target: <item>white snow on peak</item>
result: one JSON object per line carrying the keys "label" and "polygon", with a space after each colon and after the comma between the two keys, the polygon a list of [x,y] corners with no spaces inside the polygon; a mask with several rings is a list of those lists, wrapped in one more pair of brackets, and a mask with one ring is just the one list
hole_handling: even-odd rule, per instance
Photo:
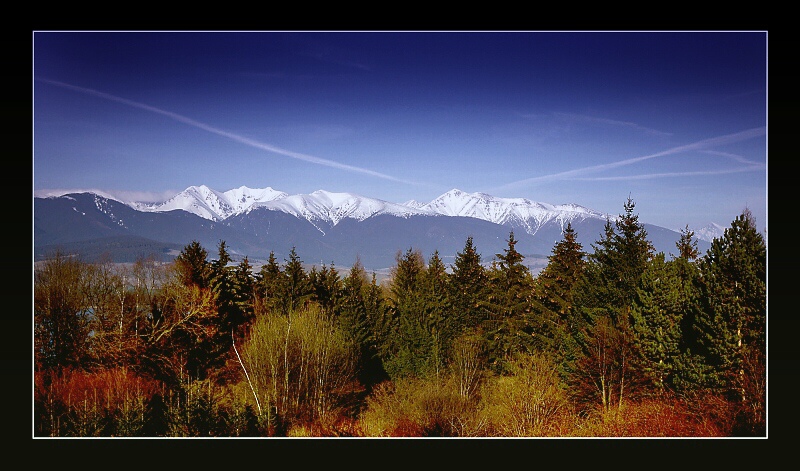
{"label": "white snow on peak", "polygon": [[555,205],[532,201],[525,198],[509,198],[497,197],[484,193],[467,193],[457,189],[452,189],[427,204],[412,200],[399,204],[346,192],[315,191],[309,194],[290,194],[270,188],[252,189],[244,186],[223,192],[216,191],[204,185],[189,187],[163,203],[138,203],[131,205],[140,210],[160,212],[181,209],[210,220],[221,221],[233,215],[248,212],[260,208],[284,212],[309,221],[321,231],[348,218],[360,221],[381,214],[405,217],[417,215],[456,216],[476,218],[498,224],[508,224],[523,227],[526,232],[533,234],[544,224],[552,220],[558,221],[562,227],[574,219],[596,218],[607,219],[608,215],[574,204]]}
{"label": "white snow on peak", "polygon": [[263,208],[282,211],[309,220],[313,224],[320,221],[334,226],[346,217],[360,221],[379,214],[390,214],[395,216],[406,217],[415,214],[428,214],[427,212],[397,204],[349,193],[338,193],[318,190],[310,194],[298,194],[271,201],[255,204],[250,209]]}
{"label": "white snow on peak", "polygon": [[229,190],[223,193],[232,208],[234,213],[236,213],[246,210],[254,204],[288,197],[287,193],[268,187],[261,189],[252,189],[242,185],[241,187]]}
{"label": "white snow on peak", "polygon": [[423,203],[412,199],[401,204],[405,206],[416,209],[420,209],[428,203]]}
{"label": "white snow on peak", "polygon": [[223,192],[216,191],[204,185],[189,187],[163,203],[135,203],[131,205],[135,208],[144,211],[161,212],[175,210],[183,210],[207,219],[218,221],[223,220],[232,215],[249,209],[253,204],[284,198],[287,194],[269,187],[261,189],[253,189],[243,186]]}
{"label": "white snow on peak", "polygon": [[714,238],[718,238],[724,236],[725,227],[713,222],[712,222],[707,225],[695,231],[695,235],[698,239],[709,242],[712,242]]}
{"label": "white snow on peak", "polygon": [[[427,203],[411,200],[401,203],[394,203],[350,193],[318,190],[311,193],[290,195],[270,187],[255,189],[243,186],[222,192],[201,185],[189,187],[163,202],[134,202],[97,190],[34,190],[34,198],[59,198],[71,193],[92,193],[100,197],[120,202],[140,211],[155,212],[182,210],[212,221],[221,221],[237,214],[246,213],[259,208],[284,212],[309,221],[322,232],[348,218],[361,221],[374,216],[385,214],[407,218],[415,215],[471,217],[498,224],[519,227],[533,235],[545,224],[551,221],[557,222],[563,230],[569,222],[584,220],[588,218],[616,221],[618,217],[597,211],[575,204],[552,204],[533,201],[525,198],[496,197],[482,192],[468,193],[455,188]],[[724,235],[725,227],[713,222],[694,231],[696,239],[710,242]],[[106,201],[95,199],[98,209],[111,213]]]}
{"label": "white snow on peak", "polygon": [[215,221],[225,219],[233,210],[225,195],[204,185],[198,186],[191,186],[161,204],[148,205],[139,209],[157,212],[162,212],[174,210],[183,210],[197,215],[201,217]]}
{"label": "white snow on peak", "polygon": [[499,224],[512,224],[524,227],[527,233],[533,234],[544,224],[554,219],[560,222],[563,227],[568,222],[577,218],[582,219],[589,217],[601,218],[605,219],[608,215],[573,204],[557,205],[532,201],[525,198],[509,198],[497,197],[484,193],[467,193],[457,189],[453,189],[424,205],[420,208],[443,215],[469,217],[477,218]]}

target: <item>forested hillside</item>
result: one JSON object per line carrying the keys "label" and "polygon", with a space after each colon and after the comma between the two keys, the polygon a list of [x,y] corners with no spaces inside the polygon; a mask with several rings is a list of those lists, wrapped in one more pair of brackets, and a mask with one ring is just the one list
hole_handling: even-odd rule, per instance
{"label": "forested hillside", "polygon": [[212,251],[191,240],[172,263],[143,258],[131,266],[86,261],[55,252],[36,265],[34,293],[34,435],[38,437],[243,437],[314,436],[405,437],[766,436],[766,299],[766,243],[748,209],[743,211],[705,253],[699,253],[693,232],[686,228],[672,253],[656,252],[630,198],[616,223],[607,222],[602,237],[587,251],[570,224],[552,249],[547,266],[534,277],[525,264],[512,231],[502,253],[482,254],[470,236],[448,267],[439,252],[425,254],[413,247],[398,247],[390,279],[381,283],[357,261],[343,277],[335,266],[305,266],[297,246],[280,262],[274,255],[256,273],[247,259],[233,263],[224,240]]}

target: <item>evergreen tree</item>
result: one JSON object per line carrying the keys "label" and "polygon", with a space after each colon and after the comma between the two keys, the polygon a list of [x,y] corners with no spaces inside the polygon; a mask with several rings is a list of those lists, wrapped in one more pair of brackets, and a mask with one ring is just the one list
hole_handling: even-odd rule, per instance
{"label": "evergreen tree", "polygon": [[428,352],[428,362],[429,368],[437,377],[449,354],[450,343],[454,337],[458,327],[451,316],[452,312],[448,295],[448,279],[445,266],[436,250],[429,259],[426,269],[422,276],[420,294],[423,301],[423,315],[422,319],[423,327],[428,338],[427,342],[430,346]]}
{"label": "evergreen tree", "polygon": [[227,246],[225,241],[220,241],[218,248],[218,259],[211,261],[211,278],[210,283],[212,290],[215,294],[221,317],[224,323],[223,328],[223,332],[231,327],[233,323],[232,319],[238,316],[235,295],[236,290],[233,267],[230,267],[231,258],[227,250]]}
{"label": "evergreen tree", "polygon": [[710,372],[710,368],[698,353],[702,347],[695,327],[701,307],[701,296],[700,287],[701,277],[698,261],[699,251],[696,247],[698,243],[693,232],[687,227],[681,231],[681,236],[676,245],[679,254],[671,262],[674,273],[680,283],[679,304],[678,310],[681,314],[681,335],[679,349],[681,353],[679,357],[675,359],[674,372],[671,385],[678,391],[684,391],[701,388],[705,385]]}
{"label": "evergreen tree", "polygon": [[285,298],[286,287],[285,278],[280,266],[275,258],[274,251],[270,251],[269,257],[267,263],[262,266],[259,272],[258,281],[258,290],[259,296],[263,301],[265,307],[268,312],[282,312],[283,301]]}
{"label": "evergreen tree", "polygon": [[646,269],[642,275],[631,310],[632,327],[634,336],[641,358],[643,371],[649,383],[653,385],[660,391],[666,389],[672,381],[672,377],[679,357],[682,336],[681,323],[684,312],[682,300],[682,282],[677,273],[675,263],[665,261],[664,253],[659,253],[649,261]]}
{"label": "evergreen tree", "polygon": [[694,232],[689,229],[688,224],[683,230],[682,228],[680,238],[676,245],[678,249],[678,258],[690,261],[695,260],[699,254],[697,238],[694,238]]}
{"label": "evergreen tree", "polygon": [[575,319],[587,326],[575,335],[582,352],[572,372],[576,393],[586,398],[596,393],[601,393],[601,403],[608,408],[613,405],[620,406],[626,396],[635,395],[645,378],[635,361],[639,357],[631,328],[631,307],[643,274],[649,261],[653,256],[653,245],[647,238],[647,232],[634,213],[635,204],[629,197],[624,206],[625,213],[620,215],[612,226],[610,219],[606,222],[603,235],[596,245],[592,244],[594,252],[588,255],[585,270],[573,289],[573,299],[580,317]]}
{"label": "evergreen tree", "polygon": [[375,339],[368,315],[368,302],[370,288],[365,269],[358,258],[342,282],[341,294],[337,307],[337,321],[342,331],[354,344],[358,353],[357,370],[360,382],[369,388],[381,379],[385,378]]}
{"label": "evergreen tree", "polygon": [[181,279],[185,286],[195,285],[201,288],[208,288],[212,274],[211,270],[211,266],[207,259],[208,255],[207,251],[195,240],[183,248],[181,252],[175,259],[175,263],[180,272]]}
{"label": "evergreen tree", "polygon": [[341,288],[341,280],[337,270],[336,271],[333,261],[329,267],[324,264],[318,273],[314,266],[309,274],[309,281],[312,288],[313,296],[313,300],[319,304],[327,314],[332,315],[339,300]]}
{"label": "evergreen tree", "polygon": [[368,387],[389,378],[383,364],[390,359],[391,346],[390,337],[394,326],[391,311],[386,304],[383,288],[378,284],[376,273],[373,272],[365,293],[364,300],[367,322],[371,338],[370,344],[374,350],[373,355],[369,357],[362,377]]}
{"label": "evergreen tree", "polygon": [[242,326],[249,322],[254,317],[254,301],[256,293],[256,283],[252,267],[246,255],[236,267],[233,274],[233,280],[234,292],[233,301],[236,307],[236,315],[231,318],[235,328]]}
{"label": "evergreen tree", "polygon": [[298,310],[311,300],[312,292],[312,287],[307,275],[297,254],[294,246],[290,252],[288,260],[285,260],[285,266],[283,272],[284,276],[285,296],[283,308],[284,315],[289,313],[287,312]]}
{"label": "evergreen tree", "polygon": [[398,252],[390,286],[392,318],[392,328],[388,338],[390,346],[385,367],[390,376],[394,378],[408,375],[423,376],[428,373],[427,354],[430,348],[429,339],[424,321],[424,300],[421,294],[422,279],[425,269],[424,259],[419,251],[410,248],[404,253]]}
{"label": "evergreen tree", "polygon": [[358,344],[366,343],[370,336],[367,330],[365,294],[367,287],[367,275],[359,259],[358,258],[342,282],[341,296],[337,308],[339,321],[344,331],[349,333]]}
{"label": "evergreen tree", "polygon": [[532,327],[528,324],[531,302],[532,278],[529,269],[522,263],[524,256],[515,249],[517,241],[512,230],[507,241],[508,246],[503,253],[497,254],[488,275],[490,289],[487,304],[491,316],[483,323],[484,331],[487,336],[490,361],[494,368],[500,370],[504,368],[503,364],[516,353],[530,350]]}
{"label": "evergreen tree", "polygon": [[223,361],[223,354],[229,350],[231,335],[235,334],[238,328],[244,321],[245,315],[240,304],[241,296],[233,266],[229,266],[232,260],[228,252],[226,242],[221,240],[218,246],[218,258],[211,262],[211,277],[210,284],[217,308],[219,325],[217,327],[216,337],[210,340],[216,344],[213,348],[209,348],[209,355],[220,360],[213,362],[209,358],[209,364],[214,365]]}
{"label": "evergreen tree", "polygon": [[572,226],[569,222],[564,231],[562,240],[555,245],[547,265],[539,274],[534,281],[533,293],[532,322],[534,330],[534,345],[539,350],[555,354],[558,364],[563,366],[575,360],[578,350],[576,335],[584,325],[575,313],[572,289],[582,275],[586,264],[585,253]]}
{"label": "evergreen tree", "polygon": [[712,385],[727,393],[751,410],[751,418],[754,426],[763,427],[765,423],[766,379],[766,246],[763,236],[757,231],[754,218],[746,208],[724,232],[722,237],[714,239],[700,266],[702,277],[701,289],[703,294],[704,306],[697,319],[697,326],[706,363],[713,368]]}
{"label": "evergreen tree", "polygon": [[473,242],[473,237],[469,236],[462,251],[456,254],[455,259],[449,279],[449,297],[451,301],[456,324],[458,330],[477,328],[487,317],[487,311],[483,303],[487,297],[488,280],[485,268],[481,265],[481,255],[477,252]]}

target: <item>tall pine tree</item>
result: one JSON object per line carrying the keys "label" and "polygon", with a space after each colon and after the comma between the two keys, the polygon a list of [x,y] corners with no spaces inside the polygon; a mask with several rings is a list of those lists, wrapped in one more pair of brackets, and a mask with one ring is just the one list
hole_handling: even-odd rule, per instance
{"label": "tall pine tree", "polygon": [[287,315],[290,312],[298,310],[311,300],[313,290],[308,275],[303,268],[303,264],[298,255],[295,247],[292,247],[288,259],[285,264],[283,272],[284,292],[283,312]]}
{"label": "tall pine tree", "polygon": [[423,302],[423,314],[421,320],[429,346],[427,363],[430,371],[438,377],[444,365],[449,354],[449,348],[457,327],[451,315],[451,309],[448,292],[446,269],[436,250],[429,259],[421,280],[420,292]]}
{"label": "tall pine tree", "polygon": [[745,209],[724,232],[722,237],[714,239],[700,266],[702,277],[701,289],[703,294],[704,306],[697,319],[697,326],[706,361],[713,369],[712,384],[735,399],[748,411],[748,424],[754,433],[760,433],[765,427],[766,377],[766,302],[767,294],[766,271],[766,246],[764,238],[757,230],[754,218],[749,210]]}
{"label": "tall pine tree", "polygon": [[676,390],[682,392],[699,389],[705,386],[710,372],[710,368],[698,353],[702,347],[695,327],[701,308],[700,275],[698,242],[693,231],[687,226],[681,230],[681,236],[676,245],[678,253],[671,262],[676,276],[680,285],[679,290],[678,309],[681,314],[681,335],[679,349],[681,354],[675,361],[671,385]]}
{"label": "tall pine tree", "polygon": [[684,313],[682,299],[682,283],[677,273],[676,263],[666,261],[664,253],[658,253],[648,263],[647,267],[641,277],[631,309],[631,324],[645,379],[657,391],[665,391],[671,383],[676,364],[679,360],[682,335],[681,324]]}
{"label": "tall pine tree", "polygon": [[603,235],[596,245],[592,245],[594,252],[587,256],[587,263],[583,275],[574,287],[573,298],[576,306],[586,327],[576,335],[582,352],[576,363],[572,378],[575,392],[584,399],[597,398],[605,408],[622,405],[624,398],[637,393],[644,379],[635,362],[638,356],[631,326],[631,307],[643,274],[654,251],[645,229],[634,212],[635,204],[629,196],[624,206],[625,212],[618,217],[612,226],[610,219],[606,222]]}
{"label": "tall pine tree", "polygon": [[585,253],[570,222],[569,222],[564,230],[563,239],[555,245],[547,265],[534,280],[531,319],[534,331],[534,346],[538,350],[554,354],[559,365],[565,366],[576,358],[577,352],[576,335],[584,325],[575,313],[572,292],[573,288],[582,275],[586,264]]}
{"label": "tall pine tree", "polygon": [[274,251],[270,251],[269,257],[267,263],[262,266],[258,275],[257,286],[258,296],[267,312],[282,312],[286,289],[286,281],[282,270],[275,257]]}
{"label": "tall pine tree", "polygon": [[509,236],[507,249],[497,255],[488,274],[490,293],[486,304],[491,315],[484,323],[489,352],[489,361],[496,370],[503,371],[505,363],[516,353],[530,351],[532,347],[532,327],[529,323],[529,316],[531,308],[532,277],[528,268],[523,264],[524,256],[516,250],[517,241],[512,230]]}
{"label": "tall pine tree", "polygon": [[388,339],[390,343],[389,356],[385,363],[386,370],[392,378],[407,376],[424,376],[430,372],[427,354],[430,348],[430,338],[424,323],[425,303],[422,294],[422,287],[425,268],[424,258],[419,251],[410,248],[404,253],[398,252],[390,286],[392,317],[392,328]]}
{"label": "tall pine tree", "polygon": [[186,286],[194,285],[200,288],[205,288],[209,286],[211,275],[211,266],[207,259],[209,254],[201,245],[198,241],[194,240],[182,249],[181,253],[176,257],[175,262],[180,274],[182,282]]}
{"label": "tall pine tree", "polygon": [[488,278],[485,269],[481,263],[481,256],[477,251],[473,242],[473,237],[469,236],[462,251],[457,253],[453,264],[448,285],[450,298],[457,327],[460,330],[477,328],[487,317],[487,311],[485,305],[485,301],[488,296]]}

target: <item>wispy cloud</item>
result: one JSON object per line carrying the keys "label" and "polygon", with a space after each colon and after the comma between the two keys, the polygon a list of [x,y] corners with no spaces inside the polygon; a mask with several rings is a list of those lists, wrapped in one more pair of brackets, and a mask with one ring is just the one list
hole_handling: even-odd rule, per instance
{"label": "wispy cloud", "polygon": [[372,170],[284,149],[239,135],[192,119],[182,115],[145,104],[91,89],[77,86],[58,81],[41,78],[36,78],[41,82],[105,99],[165,116],[177,121],[202,130],[215,134],[251,147],[286,156],[295,159],[351,172],[359,173],[379,178],[407,184],[416,184],[414,183]]}
{"label": "wispy cloud", "polygon": [[673,134],[642,126],[633,122],[616,120],[612,119],[569,113],[557,112],[559,113],[553,113],[558,117],[575,122],[582,122],[599,124],[609,126],[631,129],[653,135],[670,136]]}
{"label": "wispy cloud", "polygon": [[563,180],[612,180],[654,178],[671,176],[727,173],[764,169],[763,165],[749,161],[733,154],[721,153],[717,154],[742,161],[748,165],[738,169],[726,170],[712,173],[700,172],[688,172],[653,174],[623,177],[619,176],[607,177],[582,177],[586,174],[595,173],[633,164],[655,158],[691,151],[706,151],[710,148],[750,139],[765,135],[766,127],[758,127],[736,133],[720,136],[669,149],[661,152],[614,162],[580,168],[552,174],[520,180],[503,185],[497,189],[515,188],[529,184]]}
{"label": "wispy cloud", "polygon": [[758,169],[754,167],[744,167],[740,168],[711,171],[674,172],[655,173],[647,174],[619,176],[599,177],[580,177],[572,178],[572,180],[585,181],[610,181],[633,180],[640,180],[661,178],[693,176],[730,174],[735,173],[749,172]]}
{"label": "wispy cloud", "polygon": [[742,156],[725,152],[709,150],[703,152],[707,154],[724,157],[735,161],[741,163],[748,165],[757,166],[763,169],[764,164],[757,162],[749,160]]}

